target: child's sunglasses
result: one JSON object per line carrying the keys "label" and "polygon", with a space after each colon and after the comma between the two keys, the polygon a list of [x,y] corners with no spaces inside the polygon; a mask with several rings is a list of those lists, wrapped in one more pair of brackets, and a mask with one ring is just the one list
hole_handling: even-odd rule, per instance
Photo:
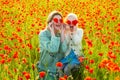
{"label": "child's sunglasses", "polygon": [[69,25],[73,24],[75,27],[78,22],[78,20],[74,20],[72,21],[68,20],[65,22]]}

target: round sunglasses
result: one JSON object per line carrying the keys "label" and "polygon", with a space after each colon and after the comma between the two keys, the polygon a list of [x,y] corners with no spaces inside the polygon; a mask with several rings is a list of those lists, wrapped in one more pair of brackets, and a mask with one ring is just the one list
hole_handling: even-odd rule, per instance
{"label": "round sunglasses", "polygon": [[53,21],[56,23],[58,23],[58,21],[61,23],[63,23],[63,20],[62,19],[54,18],[53,17]]}
{"label": "round sunglasses", "polygon": [[75,26],[76,26],[76,25],[78,22],[78,20],[72,20],[74,21],[68,20],[65,22],[69,25],[71,25],[71,24]]}

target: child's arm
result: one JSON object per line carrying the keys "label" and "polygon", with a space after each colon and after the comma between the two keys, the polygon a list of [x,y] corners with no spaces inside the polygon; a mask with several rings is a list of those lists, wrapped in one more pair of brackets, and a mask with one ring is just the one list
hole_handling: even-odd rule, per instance
{"label": "child's arm", "polygon": [[77,34],[74,36],[73,37],[74,40],[73,40],[75,44],[78,48],[80,52],[79,51],[78,56],[84,57],[84,55],[82,51],[82,43],[83,33],[83,29],[78,29]]}

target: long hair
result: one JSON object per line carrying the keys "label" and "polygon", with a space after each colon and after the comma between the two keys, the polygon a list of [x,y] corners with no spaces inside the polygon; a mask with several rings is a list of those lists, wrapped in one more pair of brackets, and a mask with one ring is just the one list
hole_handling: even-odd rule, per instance
{"label": "long hair", "polygon": [[61,13],[57,11],[52,11],[48,16],[47,21],[47,25],[50,23],[55,15],[59,15],[63,18]]}

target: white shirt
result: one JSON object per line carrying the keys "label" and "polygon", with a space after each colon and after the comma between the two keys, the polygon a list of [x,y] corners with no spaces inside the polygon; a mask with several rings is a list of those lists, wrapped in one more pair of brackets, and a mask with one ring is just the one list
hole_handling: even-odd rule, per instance
{"label": "white shirt", "polygon": [[81,56],[82,52],[81,53],[82,47],[82,43],[83,33],[83,29],[79,28],[78,27],[76,32],[66,34],[66,38],[68,45],[68,49],[65,55],[67,56],[70,52],[72,48],[73,49],[75,54],[78,56]]}

